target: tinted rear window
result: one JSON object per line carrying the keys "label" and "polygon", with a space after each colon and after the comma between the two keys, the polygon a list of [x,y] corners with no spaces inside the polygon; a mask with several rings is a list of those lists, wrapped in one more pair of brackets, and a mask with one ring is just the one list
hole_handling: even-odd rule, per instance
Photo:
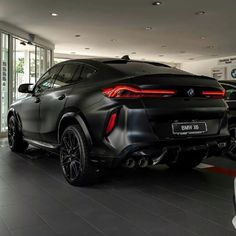
{"label": "tinted rear window", "polygon": [[117,63],[111,62],[113,63],[105,63],[108,65],[119,71],[120,71],[128,75],[136,75],[155,74],[187,74],[187,73],[174,68],[164,66],[158,66],[146,63],[138,62],[129,62]]}

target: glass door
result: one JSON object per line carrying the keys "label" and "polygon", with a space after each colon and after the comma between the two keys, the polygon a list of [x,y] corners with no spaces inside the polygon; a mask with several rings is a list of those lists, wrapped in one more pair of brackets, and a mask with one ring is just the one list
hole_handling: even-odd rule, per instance
{"label": "glass door", "polygon": [[37,56],[36,65],[36,78],[38,79],[45,73],[47,65],[47,63],[46,58],[47,60],[46,50],[40,47],[36,47]]}
{"label": "glass door", "polygon": [[36,82],[35,65],[36,67],[35,58],[35,46],[25,43],[25,42],[15,38],[13,40],[13,87],[12,85],[13,89],[12,88],[13,94],[13,101],[15,101],[19,98],[22,97],[22,94],[18,92],[18,88],[20,84],[26,83],[30,83],[34,84]]}
{"label": "glass door", "polygon": [[1,103],[1,125],[0,123],[1,132],[6,132],[7,130],[7,116],[9,104],[8,90],[9,84],[8,78],[9,68],[9,35],[1,33],[0,36],[0,54],[1,52],[0,61],[0,67],[1,77],[0,75],[1,82],[0,86],[1,90],[1,99],[0,97]]}

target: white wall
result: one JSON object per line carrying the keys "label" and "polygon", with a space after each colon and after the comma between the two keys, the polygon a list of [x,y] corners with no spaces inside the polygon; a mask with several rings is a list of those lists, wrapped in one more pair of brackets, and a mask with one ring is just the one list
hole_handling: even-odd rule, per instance
{"label": "white wall", "polygon": [[[206,60],[191,62],[185,62],[181,64],[181,69],[185,71],[193,73],[199,75],[201,75],[213,77],[213,74],[212,69],[220,69],[223,71],[225,71],[225,79],[233,79],[231,75],[231,71],[234,69],[236,69],[236,64],[235,62],[228,64],[219,63],[219,60],[222,59],[228,59],[226,58],[216,58],[214,59]],[[228,58],[235,58],[236,56],[231,56]]]}

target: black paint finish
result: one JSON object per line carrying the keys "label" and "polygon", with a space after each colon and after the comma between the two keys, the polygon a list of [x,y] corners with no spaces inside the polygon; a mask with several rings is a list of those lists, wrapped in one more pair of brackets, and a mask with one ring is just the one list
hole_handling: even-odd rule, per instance
{"label": "black paint finish", "polygon": [[[120,162],[135,151],[145,148],[153,148],[158,151],[167,146],[194,146],[205,145],[213,141],[220,142],[227,141],[229,133],[227,127],[227,108],[223,99],[213,99],[204,97],[199,94],[203,90],[221,90],[222,88],[217,81],[211,78],[197,76],[157,63],[139,62],[110,59],[84,59],[64,62],[57,65],[43,76],[35,86],[33,92],[23,99],[12,104],[9,112],[9,116],[13,115],[17,117],[21,125],[23,135],[25,139],[37,142],[49,143],[56,148],[60,143],[60,137],[64,129],[71,124],[80,124],[90,145],[91,156],[110,164],[115,160]],[[176,95],[171,97],[132,99],[112,99],[104,96],[102,89],[118,84],[137,86],[142,89],[173,89],[177,91]],[[194,121],[205,121],[209,129],[204,134],[195,136],[177,137],[172,133],[172,122],[191,122]],[[106,138],[105,131],[110,114],[116,111],[118,116],[114,130]],[[67,74],[62,74],[63,68],[68,65],[77,68],[69,82]],[[80,76],[84,68],[91,70],[91,74],[86,78]],[[189,97],[187,91],[194,88],[195,96]],[[61,76],[66,78],[64,82]],[[50,78],[47,83],[48,75]]]}

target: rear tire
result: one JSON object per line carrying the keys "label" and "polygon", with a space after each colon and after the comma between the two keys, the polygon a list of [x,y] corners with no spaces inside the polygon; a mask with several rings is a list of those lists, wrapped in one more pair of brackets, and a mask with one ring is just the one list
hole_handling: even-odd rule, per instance
{"label": "rear tire", "polygon": [[60,160],[61,166],[64,176],[68,182],[72,185],[80,186],[84,186],[92,184],[97,180],[100,175],[101,170],[93,166],[89,158],[89,154],[88,145],[86,138],[83,131],[79,125],[73,125],[66,128],[63,133],[61,138],[60,153]]}
{"label": "rear tire", "polygon": [[205,157],[206,153],[205,151],[189,151],[187,152],[181,152],[180,151],[179,156],[176,162],[171,162],[166,164],[170,167],[170,168],[184,170],[192,169],[199,165]]}
{"label": "rear tire", "polygon": [[14,116],[11,116],[8,121],[8,141],[10,149],[14,152],[24,152],[28,148],[28,144],[27,142],[23,140],[23,138],[22,134],[19,129],[19,126]]}

